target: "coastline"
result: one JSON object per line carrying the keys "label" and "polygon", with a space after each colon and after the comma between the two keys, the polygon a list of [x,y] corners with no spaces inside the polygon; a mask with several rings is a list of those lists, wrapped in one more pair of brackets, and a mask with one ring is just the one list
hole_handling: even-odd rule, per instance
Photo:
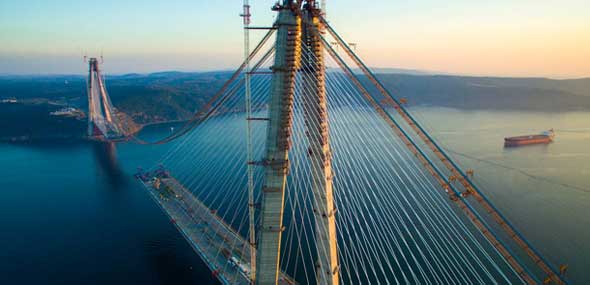
{"label": "coastline", "polygon": [[[53,141],[80,141],[89,140],[85,134],[61,134],[59,135],[48,135],[44,136],[34,135],[27,135],[5,136],[0,136],[0,143],[6,143],[21,144],[34,142]],[[171,124],[178,124],[183,123],[188,121],[186,120],[169,120],[171,121],[152,122],[144,124],[137,125],[137,130],[132,134],[136,134],[142,132],[145,128],[150,127],[154,127],[162,125]]]}

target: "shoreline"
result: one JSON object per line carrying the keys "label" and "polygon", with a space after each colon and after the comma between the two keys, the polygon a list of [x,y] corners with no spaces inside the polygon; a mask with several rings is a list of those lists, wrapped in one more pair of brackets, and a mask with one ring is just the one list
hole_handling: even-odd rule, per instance
{"label": "shoreline", "polygon": [[[48,141],[46,142],[65,141],[92,141],[85,135],[65,134],[67,135],[41,136],[35,136],[25,135],[0,137],[0,143],[17,144],[22,144]],[[187,120],[172,120],[168,121],[154,122],[138,125],[137,131],[132,134],[137,134],[141,132],[146,128],[161,125],[172,124],[176,124],[180,123],[187,122]]]}
{"label": "shoreline", "polygon": [[[504,109],[500,110],[492,108],[472,109],[467,109],[444,106],[423,104],[405,106],[409,111],[434,108],[444,111],[445,110],[471,113],[476,112],[492,112],[515,113],[532,113],[536,114],[543,113],[555,114],[562,113],[589,113],[590,110],[579,109],[577,110],[557,110],[549,111],[531,110],[527,111],[511,109]],[[72,133],[68,134],[42,136],[27,134],[11,136],[0,136],[0,143],[17,144],[22,144],[34,142],[55,141],[70,141],[89,140],[86,134],[77,134]],[[151,127],[157,127],[161,125],[171,125],[175,124],[180,125],[189,121],[190,120],[168,120],[164,121],[152,122],[141,124],[137,124],[137,129],[133,134],[139,134],[145,129]],[[84,120],[75,119],[82,122]]]}

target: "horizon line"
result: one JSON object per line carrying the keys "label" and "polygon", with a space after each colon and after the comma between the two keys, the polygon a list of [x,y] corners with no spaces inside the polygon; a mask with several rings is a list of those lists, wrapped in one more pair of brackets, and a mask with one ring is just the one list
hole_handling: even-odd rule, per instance
{"label": "horizon line", "polygon": [[[498,75],[474,74],[451,73],[447,72],[416,69],[391,67],[370,67],[369,69],[377,74],[383,75],[383,74],[419,76],[437,76],[460,77],[491,78],[504,78],[527,79],[569,80],[579,80],[590,79],[590,75],[577,77],[549,76],[542,76]],[[227,69],[219,68],[221,69],[186,70],[163,70],[147,72],[129,72],[104,74],[108,77],[119,77],[129,75],[136,75],[147,76],[160,73],[183,73],[187,74],[204,73],[213,73],[232,72],[236,69]],[[8,73],[4,72],[0,73],[0,77],[45,77],[74,76],[78,76],[82,77],[86,75],[86,72],[76,73]],[[393,71],[382,72],[383,70],[392,69]],[[357,73],[358,68],[352,69]],[[330,68],[334,70],[338,68]]]}

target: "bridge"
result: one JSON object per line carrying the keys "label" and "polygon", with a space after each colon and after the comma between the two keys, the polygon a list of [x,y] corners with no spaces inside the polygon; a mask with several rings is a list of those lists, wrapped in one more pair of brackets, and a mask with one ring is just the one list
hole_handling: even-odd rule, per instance
{"label": "bridge", "polygon": [[87,137],[92,140],[105,141],[117,141],[131,136],[139,130],[139,127],[125,114],[119,111],[114,108],[107,91],[104,78],[99,67],[99,60],[96,58],[90,58],[88,61],[89,66],[87,82],[88,108],[88,124]]}
{"label": "bridge", "polygon": [[[542,255],[498,209],[474,180],[475,171],[462,168],[412,115],[405,105],[408,99],[397,97],[384,86],[328,22],[319,1],[282,0],[271,8],[278,13],[274,24],[267,27],[251,27],[248,0],[244,4],[245,61],[209,102],[176,132],[158,141],[146,141],[122,130],[115,117],[95,60],[90,61],[89,92],[89,134],[110,141],[123,137],[141,144],[171,144],[170,149],[157,166],[137,172],[136,177],[222,284],[382,284],[567,284],[565,264],[558,267]],[[249,32],[263,30],[267,33],[251,52],[249,46]]]}

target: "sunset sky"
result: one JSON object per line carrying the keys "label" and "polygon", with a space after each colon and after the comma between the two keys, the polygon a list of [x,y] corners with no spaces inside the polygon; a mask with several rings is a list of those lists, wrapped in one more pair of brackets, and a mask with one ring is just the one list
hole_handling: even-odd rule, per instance
{"label": "sunset sky", "polygon": [[[347,41],[357,43],[359,54],[369,66],[416,69],[458,74],[506,76],[541,76],[559,78],[588,77],[590,73],[590,5],[587,0],[497,0],[493,1],[439,0],[406,1],[378,0],[370,1],[328,0],[328,17],[332,25]],[[135,0],[71,1],[65,0],[2,0],[0,4],[0,74],[15,74],[84,73],[86,68],[82,61],[82,54],[95,55],[103,53],[106,59],[105,70],[111,74],[170,70],[193,71],[223,69],[230,69],[238,65],[242,56],[241,1],[173,0],[169,1]],[[252,0],[254,25],[269,26],[275,14],[270,10],[273,0]],[[253,39],[261,37],[261,32],[255,32]]]}

